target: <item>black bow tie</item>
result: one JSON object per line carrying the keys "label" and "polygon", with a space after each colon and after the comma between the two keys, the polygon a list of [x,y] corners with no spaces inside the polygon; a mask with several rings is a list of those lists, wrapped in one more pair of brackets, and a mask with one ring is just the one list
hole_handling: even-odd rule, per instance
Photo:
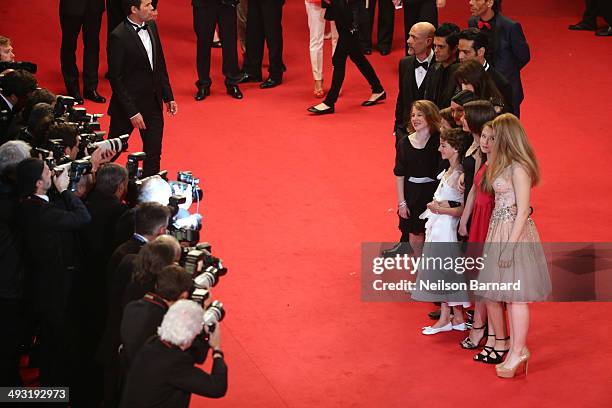
{"label": "black bow tie", "polygon": [[428,68],[429,64],[427,60],[423,62],[419,62],[419,61],[415,59],[415,70],[419,68],[419,67],[423,67],[426,71]]}
{"label": "black bow tie", "polygon": [[141,26],[139,26],[130,22],[131,25],[133,26],[137,33],[141,30],[147,31],[147,24],[145,23]]}

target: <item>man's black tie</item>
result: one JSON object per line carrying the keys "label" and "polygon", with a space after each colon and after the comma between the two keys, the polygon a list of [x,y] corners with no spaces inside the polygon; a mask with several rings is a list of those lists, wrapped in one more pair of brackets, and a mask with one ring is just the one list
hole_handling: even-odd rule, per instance
{"label": "man's black tie", "polygon": [[415,59],[415,69],[419,69],[417,68],[422,67],[426,70],[428,69],[428,65],[429,65],[427,60],[423,62],[419,62],[419,61]]}

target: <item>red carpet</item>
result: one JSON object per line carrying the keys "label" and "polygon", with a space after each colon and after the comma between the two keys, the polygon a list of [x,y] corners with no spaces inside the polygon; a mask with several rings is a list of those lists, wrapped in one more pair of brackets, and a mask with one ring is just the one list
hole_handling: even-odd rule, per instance
{"label": "red carpet", "polygon": [[[229,314],[223,325],[223,343],[230,371],[230,387],[226,398],[216,401],[194,398],[191,406],[222,407],[500,407],[612,407],[609,303],[533,304],[529,345],[533,354],[528,379],[497,380],[493,367],[472,363],[470,353],[459,348],[460,333],[427,337],[420,334],[429,305],[364,303],[360,299],[360,243],[367,241],[392,241],[397,238],[394,191],[392,122],[397,88],[397,64],[403,48],[400,38],[401,12],[396,19],[396,36],[392,56],[370,58],[390,97],[383,105],[370,108],[358,106],[370,94],[366,83],[351,64],[335,116],[310,118],[305,110],[313,102],[305,10],[301,0],[290,0],[284,9],[285,61],[288,68],[282,87],[261,91],[254,83],[243,87],[245,99],[237,102],[226,95],[221,74],[220,51],[214,51],[212,96],[198,104],[193,99],[195,74],[195,43],[189,1],[161,1],[159,26],[180,115],[167,119],[162,166],[175,175],[178,169],[190,169],[202,179],[204,191],[204,238],[212,243],[214,252],[225,260],[231,271],[214,294],[226,304]],[[522,72],[527,98],[522,108],[524,124],[537,152],[543,171],[543,183],[533,191],[534,218],[545,241],[609,241],[612,161],[607,158],[611,93],[612,40],[594,37],[592,33],[567,31],[567,25],[580,19],[583,1],[505,1],[505,13],[522,23],[532,51],[532,61]],[[17,57],[40,63],[39,83],[59,93],[64,92],[59,67],[59,29],[57,3],[26,0],[1,2],[2,34],[12,36]],[[467,0],[450,2],[439,20],[467,24]],[[326,87],[331,79],[329,47],[326,43]],[[101,80],[100,93],[110,97],[108,81]],[[103,107],[87,103],[89,109],[100,112]],[[139,149],[135,135],[131,151]]]}

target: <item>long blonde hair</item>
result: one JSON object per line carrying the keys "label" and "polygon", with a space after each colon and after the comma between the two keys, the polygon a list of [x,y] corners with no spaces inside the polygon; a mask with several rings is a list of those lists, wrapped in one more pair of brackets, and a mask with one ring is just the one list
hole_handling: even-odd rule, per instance
{"label": "long blonde hair", "polygon": [[538,163],[533,150],[528,141],[526,133],[518,118],[512,114],[506,113],[494,119],[491,126],[495,136],[495,141],[493,147],[495,151],[494,160],[489,160],[487,168],[481,183],[481,191],[493,194],[493,181],[509,166],[515,162],[524,168],[531,179],[531,186],[536,185],[540,179]]}

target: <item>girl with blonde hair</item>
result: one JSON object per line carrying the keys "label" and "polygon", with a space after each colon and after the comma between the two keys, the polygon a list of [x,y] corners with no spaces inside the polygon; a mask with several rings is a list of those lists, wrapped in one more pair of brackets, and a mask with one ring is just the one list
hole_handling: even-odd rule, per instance
{"label": "girl with blonde hair", "polygon": [[[537,229],[530,215],[530,191],[540,180],[538,163],[522,126],[518,119],[512,114],[502,114],[493,121],[492,125],[494,142],[492,146],[487,168],[481,181],[481,191],[495,194],[495,203],[484,248],[484,266],[479,276],[480,288],[474,293],[488,301],[487,309],[492,316],[504,316],[499,313],[490,313],[491,308],[501,308],[501,302],[508,303],[508,316],[510,336],[510,344],[503,344],[506,340],[496,340],[494,354],[501,364],[496,365],[497,376],[504,378],[513,378],[520,366],[524,365],[526,374],[530,353],[526,345],[529,322],[529,302],[546,300],[551,290],[551,285],[546,261]],[[495,333],[502,333],[503,319],[492,318]],[[503,351],[510,350],[502,364]]]}

